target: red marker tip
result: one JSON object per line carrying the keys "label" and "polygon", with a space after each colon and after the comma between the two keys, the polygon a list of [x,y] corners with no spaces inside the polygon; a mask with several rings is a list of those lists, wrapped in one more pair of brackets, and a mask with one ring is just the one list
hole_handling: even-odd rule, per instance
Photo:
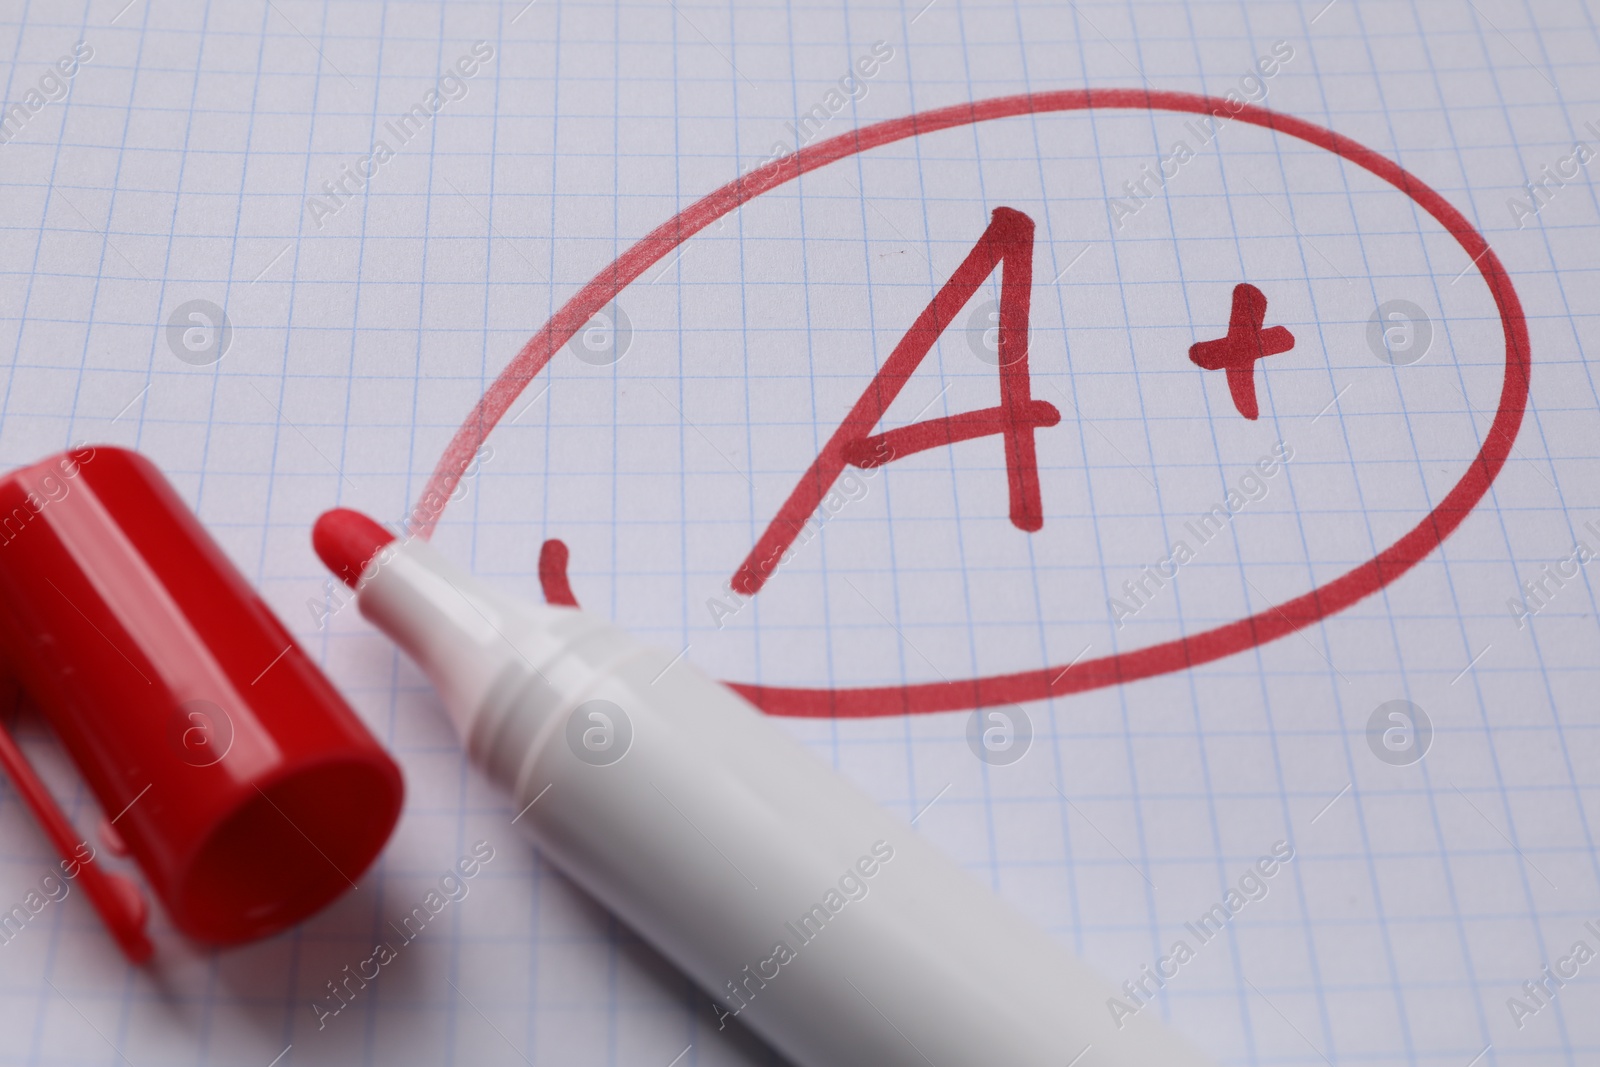
{"label": "red marker tip", "polygon": [[327,567],[349,586],[354,587],[367,565],[382,548],[395,540],[393,535],[368,516],[350,509],[336,508],[323,513],[314,524],[312,538],[314,550]]}

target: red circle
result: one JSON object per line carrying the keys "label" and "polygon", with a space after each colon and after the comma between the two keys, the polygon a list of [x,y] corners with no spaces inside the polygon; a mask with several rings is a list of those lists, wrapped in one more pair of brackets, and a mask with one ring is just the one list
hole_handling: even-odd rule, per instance
{"label": "red circle", "polygon": [[1484,277],[1499,310],[1506,339],[1506,367],[1501,399],[1490,429],[1466,473],[1423,520],[1376,557],[1307,593],[1236,622],[1152,646],[1062,666],[965,680],[882,687],[827,689],[728,684],[771,714],[813,717],[864,717],[951,710],[1048,698],[1140,679],[1216,660],[1279,638],[1323,619],[1390,584],[1433,551],[1479,503],[1502,468],[1518,432],[1528,399],[1530,356],[1525,317],[1508,275],[1482,235],[1437,192],[1390,160],[1332,130],[1252,105],[1188,93],[1087,89],[995,98],[906,116],[837,136],[765,165],[711,193],[648,234],[575,294],[522,348],[486,392],[447,447],[418,504],[419,536],[429,536],[464,469],[513,401],[571,337],[626,286],[706,226],[750,200],[805,173],[866,150],[924,134],[1000,118],[1100,108],[1188,112],[1257,125],[1327,149],[1397,187],[1452,234]]}

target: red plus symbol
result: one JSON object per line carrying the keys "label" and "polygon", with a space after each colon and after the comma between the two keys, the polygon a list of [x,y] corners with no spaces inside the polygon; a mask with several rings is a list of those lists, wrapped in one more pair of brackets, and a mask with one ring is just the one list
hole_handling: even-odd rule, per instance
{"label": "red plus symbol", "polygon": [[1231,315],[1227,336],[1218,339],[1194,344],[1189,351],[1191,361],[1206,370],[1224,369],[1233,401],[1240,414],[1253,421],[1259,416],[1254,377],[1254,365],[1257,360],[1290,350],[1295,343],[1292,333],[1282,325],[1262,330],[1267,303],[1266,296],[1252,284],[1241,283],[1233,290]]}

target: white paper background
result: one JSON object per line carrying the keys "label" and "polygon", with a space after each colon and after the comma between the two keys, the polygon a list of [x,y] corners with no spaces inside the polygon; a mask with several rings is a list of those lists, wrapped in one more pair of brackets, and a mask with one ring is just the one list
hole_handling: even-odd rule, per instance
{"label": "white paper background", "polygon": [[[783,723],[1116,982],[1136,976],[1279,839],[1298,857],[1160,996],[1155,1008],[1223,1064],[1580,1064],[1600,1048],[1594,980],[1587,970],[1519,1030],[1505,1003],[1599,918],[1595,598],[1586,570],[1521,630],[1505,605],[1600,518],[1597,395],[1584,338],[1594,326],[1600,210],[1584,170],[1521,229],[1506,202],[1600,123],[1597,16],[1581,3],[933,3],[925,7],[327,1],[18,3],[0,17],[6,100],[17,103],[79,39],[95,50],[69,88],[0,149],[0,460],[13,467],[85,438],[137,447],[157,462],[405,767],[409,800],[394,841],[357,891],[283,937],[217,954],[187,944],[156,914],[157,966],[128,969],[78,893],[0,947],[0,1064],[767,1063],[755,1042],[718,1032],[709,1003],[517,838],[509,809],[463,761],[421,676],[349,610],[317,625],[331,587],[308,542],[311,521],[336,503],[400,521],[471,403],[548,314],[642,234],[754,163],[880,39],[895,55],[822,134],[975,98],[1093,85],[1226,93],[1280,39],[1294,47],[1266,104],[1350,136],[1411,169],[1484,231],[1516,283],[1533,341],[1532,399],[1512,456],[1488,497],[1441,549],[1388,589],[1299,634],[1189,672],[1027,706],[1035,747],[1014,767],[985,767],[965,746],[969,714]],[[1234,123],[1119,230],[1106,203],[1183,135],[1181,117],[1124,113],[1012,119],[928,136],[840,162],[754,202],[622,293],[633,344],[614,367],[558,356],[447,513],[436,540],[480,574],[534,597],[539,544],[563,538],[581,602],[720,677],[782,685],[882,685],[1040,668],[1192,634],[1296,595],[1361,563],[1419,521],[1466,470],[1498,404],[1504,345],[1487,288],[1457,244],[1390,186],[1310,145]],[[1029,536],[1009,524],[1000,442],[990,437],[895,462],[720,631],[707,610],[813,455],[1000,205],[1035,218],[1032,391],[1064,416],[1038,436],[1045,527]],[[497,849],[472,891],[320,1032],[310,1002],[477,839]],[[1280,440],[1296,453],[1268,490],[1120,631],[1105,604]],[[1258,365],[1259,421],[1238,417],[1221,376],[1188,362],[1188,345],[1223,334],[1233,285],[1253,282],[1298,343]],[[456,100],[319,229],[306,204],[481,38],[497,53]],[[997,403],[997,374],[971,351],[964,312],[891,408],[883,428]],[[54,861],[12,792],[0,789],[0,905],[20,899]],[[224,304],[235,334],[220,364],[191,367],[167,348],[166,320],[192,298]],[[1380,364],[1365,337],[1376,304],[1415,301],[1434,321],[1429,355],[1409,368]],[[1426,710],[1436,734],[1422,762],[1393,768],[1368,749],[1368,716],[1402,697]],[[16,728],[86,829],[101,816],[39,723],[25,713]]]}

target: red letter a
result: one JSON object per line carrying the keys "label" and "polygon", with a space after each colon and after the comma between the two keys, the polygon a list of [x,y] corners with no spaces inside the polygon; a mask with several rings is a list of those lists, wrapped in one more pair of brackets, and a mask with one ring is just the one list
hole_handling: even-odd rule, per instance
{"label": "red letter a", "polygon": [[[989,225],[969,254],[916,320],[806,472],[731,581],[731,589],[743,595],[755,594],[763,585],[846,466],[874,467],[930,448],[997,434],[1004,439],[1012,523],[1024,531],[1037,531],[1043,524],[1034,435],[1038,427],[1055,425],[1061,416],[1052,404],[1033,399],[1027,361],[1034,223],[1026,214],[1004,207],[995,210]],[[871,432],[939,337],[995,268],[1002,266],[999,322],[1000,406],[919,422],[875,436]]]}

